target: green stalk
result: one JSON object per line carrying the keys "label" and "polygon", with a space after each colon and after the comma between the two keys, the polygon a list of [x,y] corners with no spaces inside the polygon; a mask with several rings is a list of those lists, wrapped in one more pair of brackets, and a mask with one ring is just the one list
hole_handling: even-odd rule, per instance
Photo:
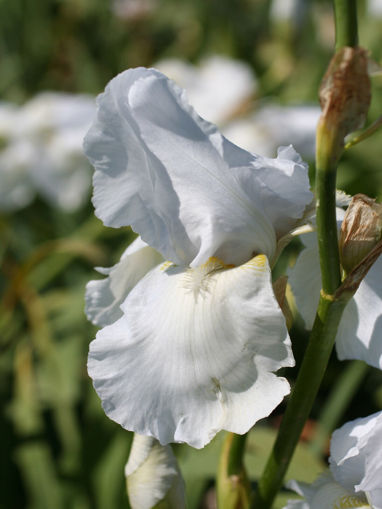
{"label": "green stalk", "polygon": [[357,15],[357,11],[356,0],[334,0],[335,18],[336,42],[336,50],[338,50],[342,47],[347,46],[353,47],[357,46],[358,42]]}
{"label": "green stalk", "polygon": [[258,484],[258,488],[251,506],[254,509],[266,509],[270,508],[275,497],[282,485],[284,477],[304,426],[312,407],[326,369],[327,364],[333,347],[338,326],[347,300],[340,300],[336,301],[326,296],[321,295],[318,310],[308,346],[291,396],[274,446],[262,476]]}
{"label": "green stalk", "polygon": [[336,44],[337,52],[332,61],[324,78],[320,91],[320,97],[323,111],[317,131],[316,176],[317,188],[317,229],[322,279],[322,287],[319,304],[309,343],[274,446],[252,501],[251,509],[269,509],[282,483],[305,423],[309,415],[323,378],[333,348],[338,327],[344,309],[352,293],[335,293],[341,284],[341,275],[337,233],[335,192],[336,194],[336,168],[343,149],[344,136],[353,129],[353,124],[368,106],[367,93],[367,82],[358,79],[358,72],[363,79],[362,54],[337,51],[346,46],[356,47],[358,42],[356,0],[334,0],[336,28]]}
{"label": "green stalk", "polygon": [[362,361],[351,361],[342,372],[336,383],[325,404],[322,412],[313,438],[310,444],[310,448],[316,455],[320,457],[325,453],[329,438],[334,429],[338,426],[339,422],[365,376],[369,368],[367,364]]}
{"label": "green stalk", "polygon": [[317,130],[316,174],[317,219],[317,231],[322,282],[322,288],[325,293],[332,296],[341,283],[340,262],[338,244],[338,231],[337,227],[335,202],[336,196],[336,169],[339,155],[338,146],[339,146],[337,133],[327,127],[325,120],[321,118]]}
{"label": "green stalk", "polygon": [[221,453],[217,479],[217,499],[219,509],[249,509],[250,499],[250,483],[247,476],[243,460],[247,435],[239,435],[232,433],[227,433],[224,442]]}

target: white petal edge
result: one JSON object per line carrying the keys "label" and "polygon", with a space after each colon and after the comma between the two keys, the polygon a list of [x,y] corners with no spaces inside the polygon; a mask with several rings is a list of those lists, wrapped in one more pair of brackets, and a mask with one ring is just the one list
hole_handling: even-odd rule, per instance
{"label": "white petal edge", "polygon": [[[381,255],[368,272],[354,296],[346,306],[339,326],[336,338],[336,347],[338,358],[342,360],[356,359],[365,361],[369,365],[382,369],[382,258]],[[296,304],[308,330],[312,328],[319,299],[321,284],[317,238],[315,234],[308,234],[300,236],[306,247],[300,254],[295,265],[289,273],[289,281],[295,298]],[[339,224],[343,217],[344,211],[337,208],[337,217]]]}
{"label": "white petal edge", "polygon": [[288,501],[287,505],[283,509],[336,509],[349,508],[370,509],[364,494],[354,494],[354,492],[346,490],[343,486],[335,481],[330,473],[325,473],[318,478],[314,483],[310,484],[294,481],[290,481],[287,485],[306,499],[303,501]]}
{"label": "white petal edge", "polygon": [[107,276],[105,279],[91,281],[86,285],[85,303],[85,311],[88,318],[93,323],[100,326],[108,325],[114,322],[122,316],[122,311],[119,307],[132,289],[142,277],[154,267],[163,261],[162,256],[155,250],[149,246],[138,236],[123,253],[119,262],[111,268],[96,268],[97,271]]}
{"label": "white petal edge", "polygon": [[382,257],[381,255],[368,272],[354,296],[346,307],[340,323],[336,339],[336,348],[338,356],[340,360],[351,359],[359,359],[376,368],[382,369]]}
{"label": "white petal edge", "polygon": [[159,502],[166,499],[169,509],[181,509],[185,508],[185,496],[184,483],[182,478],[174,455],[170,446],[161,446],[153,437],[142,436],[135,433],[128,461],[125,468],[125,473],[130,504],[133,509],[151,509]]}
{"label": "white petal edge", "polygon": [[186,270],[166,264],[154,269],[141,280],[130,293],[122,307],[124,314],[117,322],[101,330],[90,346],[88,369],[107,415],[127,429],[157,438],[162,444],[173,442],[185,442],[197,448],[204,447],[222,428],[242,435],[261,418],[268,416],[290,390],[287,380],[274,374],[281,367],[292,366],[294,362],[284,318],[273,294],[268,262],[264,255],[260,255],[240,267],[228,269],[214,258],[198,269]]}
{"label": "white petal edge", "polygon": [[348,489],[366,493],[373,502],[374,509],[382,509],[382,503],[381,493],[382,487],[381,481],[382,477],[382,412],[378,412],[367,417],[357,419],[347,423],[333,433],[331,445],[330,467],[335,479]]}

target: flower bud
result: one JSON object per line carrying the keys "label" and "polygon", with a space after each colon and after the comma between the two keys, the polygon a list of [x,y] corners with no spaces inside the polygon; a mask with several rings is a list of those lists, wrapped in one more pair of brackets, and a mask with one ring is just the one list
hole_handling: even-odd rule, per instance
{"label": "flower bud", "polygon": [[322,150],[331,154],[331,158],[336,161],[341,154],[344,146],[344,138],[350,133],[363,126],[369,107],[371,96],[371,87],[368,72],[368,59],[366,50],[359,47],[343,47],[335,54],[331,61],[321,84],[319,96],[322,112],[317,131],[317,156]]}
{"label": "flower bud", "polygon": [[350,272],[375,246],[381,240],[382,234],[382,204],[376,203],[374,199],[362,194],[357,194],[353,198],[348,208],[341,226],[340,240],[339,243],[342,266],[346,272]]}
{"label": "flower bud", "polygon": [[150,509],[159,506],[164,509],[183,509],[186,507],[185,502],[185,493],[184,482],[182,478],[174,455],[169,445],[163,446],[156,440],[152,437],[135,434],[134,437],[128,461],[125,467],[126,482],[129,500],[132,509]]}

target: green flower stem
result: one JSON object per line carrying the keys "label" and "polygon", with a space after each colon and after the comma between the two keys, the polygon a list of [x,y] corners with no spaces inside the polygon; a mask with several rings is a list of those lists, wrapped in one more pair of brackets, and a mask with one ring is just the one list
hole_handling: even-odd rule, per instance
{"label": "green flower stem", "polygon": [[310,445],[310,449],[320,458],[326,451],[329,437],[338,424],[345,410],[354,396],[362,381],[366,375],[369,368],[367,364],[362,361],[351,361],[341,373],[336,383],[325,404],[322,412],[313,438]]}
{"label": "green flower stem", "polygon": [[245,469],[243,460],[244,456],[247,434],[239,435],[232,433],[227,433],[222,448],[217,479],[217,497],[219,509],[249,509],[250,499],[250,484]]}
{"label": "green flower stem", "polygon": [[337,131],[328,128],[326,122],[321,119],[317,129],[316,177],[317,217],[317,232],[319,249],[322,284],[322,288],[325,293],[332,296],[341,283],[340,262],[338,244],[338,233],[336,217],[336,208],[335,204],[336,196],[336,170],[338,159],[340,155]]}
{"label": "green flower stem", "polygon": [[251,505],[252,509],[266,509],[270,508],[275,497],[282,485],[283,480],[306,420],[308,417],[323,378],[334,343],[337,330],[347,299],[334,300],[328,296],[321,295],[317,313],[310,339],[296,383],[288,404],[275,444],[262,476],[258,484],[258,488]]}
{"label": "green flower stem", "polygon": [[[317,130],[317,144],[316,163],[317,229],[322,279],[322,289],[318,308],[309,343],[274,446],[259,483],[251,505],[251,509],[269,509],[282,483],[296,446],[321,384],[333,347],[339,323],[346,304],[351,296],[351,292],[335,293],[341,284],[341,276],[337,232],[335,192],[336,194],[336,170],[338,161],[343,151],[344,136],[353,129],[352,117],[362,115],[363,98],[355,94],[356,101],[352,102],[355,77],[358,70],[357,62],[347,64],[345,53],[337,53],[342,62],[332,61],[324,81],[324,87],[320,95],[323,111]],[[334,0],[336,29],[336,45],[337,51],[346,46],[356,47],[358,42],[356,0]]]}
{"label": "green flower stem", "polygon": [[357,46],[358,42],[357,17],[357,13],[356,0],[334,0],[335,16],[336,42],[336,48],[337,50],[345,46],[349,46],[353,47]]}

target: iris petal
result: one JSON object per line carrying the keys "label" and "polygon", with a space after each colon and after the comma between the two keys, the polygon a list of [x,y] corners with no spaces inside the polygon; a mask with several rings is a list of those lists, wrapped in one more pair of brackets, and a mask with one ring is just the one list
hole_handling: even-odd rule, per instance
{"label": "iris petal", "polygon": [[258,420],[268,415],[289,391],[288,381],[273,374],[281,367],[293,365],[293,358],[284,319],[273,293],[268,262],[263,254],[240,267],[230,268],[215,258],[197,269],[184,269],[167,264],[154,268],[133,289],[122,306],[123,316],[116,322],[100,331],[90,347],[89,372],[108,416],[126,428],[141,434],[153,436],[163,444],[170,442],[186,442],[197,448],[204,447],[221,428],[243,434]]}
{"label": "iris petal", "polygon": [[188,104],[181,89],[157,71],[142,69],[128,70],[112,80],[100,98],[97,118],[85,139],[85,151],[95,168],[93,201],[98,215],[108,226],[130,225],[151,246],[160,252],[164,257],[179,265],[195,267],[204,263],[212,256],[220,256],[226,263],[241,264],[250,259],[254,253],[265,253],[271,260],[276,250],[277,236],[293,226],[311,200],[306,166],[292,148],[282,149],[277,159],[268,159],[248,153],[226,140],[213,125],[199,117]]}

